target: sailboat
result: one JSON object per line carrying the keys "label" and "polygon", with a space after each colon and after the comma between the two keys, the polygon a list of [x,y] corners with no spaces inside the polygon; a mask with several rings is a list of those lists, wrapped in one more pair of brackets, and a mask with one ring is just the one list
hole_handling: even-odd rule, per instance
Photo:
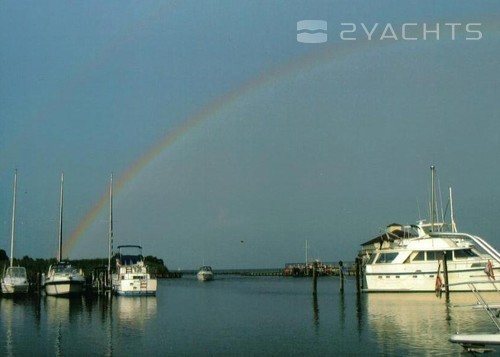
{"label": "sailboat", "polygon": [[85,282],[85,280],[82,273],[76,269],[72,267],[70,263],[62,260],[62,230],[63,194],[64,174],[61,174],[60,203],[59,241],[57,263],[50,266],[47,275],[44,280],[43,284],[47,295],[56,296],[68,296],[82,293]]}
{"label": "sailboat", "polygon": [[28,292],[29,286],[27,275],[25,267],[14,266],[13,262],[14,258],[14,247],[15,225],[16,196],[17,180],[17,170],[14,176],[13,201],[12,216],[11,239],[10,266],[5,269],[1,282],[1,289],[3,294],[20,294]]}

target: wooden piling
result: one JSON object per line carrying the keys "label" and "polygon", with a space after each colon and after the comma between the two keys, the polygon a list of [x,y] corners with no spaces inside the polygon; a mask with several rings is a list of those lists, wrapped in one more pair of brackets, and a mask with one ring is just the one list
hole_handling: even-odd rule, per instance
{"label": "wooden piling", "polygon": [[446,295],[446,300],[448,303],[450,299],[449,284],[448,272],[447,263],[447,259],[446,252],[443,252],[443,257],[444,275],[444,279]]}
{"label": "wooden piling", "polygon": [[38,271],[35,276],[36,281],[35,282],[35,290],[38,295],[41,291],[41,275]]}
{"label": "wooden piling", "polygon": [[340,285],[340,292],[343,292],[344,290],[344,276],[343,267],[343,263],[341,260],[339,263],[339,267]]}
{"label": "wooden piling", "polygon": [[318,273],[317,271],[318,263],[319,262],[315,261],[313,263],[313,295],[316,296],[317,294],[317,283]]}
{"label": "wooden piling", "polygon": [[355,262],[356,281],[356,285],[357,293],[360,293],[361,291],[361,278],[362,280],[361,273],[361,259],[358,257],[356,257]]}

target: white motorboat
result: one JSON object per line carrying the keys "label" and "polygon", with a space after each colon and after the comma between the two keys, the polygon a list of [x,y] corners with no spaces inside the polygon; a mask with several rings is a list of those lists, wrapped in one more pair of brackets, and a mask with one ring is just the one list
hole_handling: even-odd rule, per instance
{"label": "white motorboat", "polygon": [[122,245],[117,247],[118,249],[118,255],[116,261],[116,271],[112,279],[112,289],[115,294],[121,296],[143,296],[156,295],[157,287],[157,279],[151,277],[142,255],[142,247],[138,245]]}
{"label": "white motorboat", "polygon": [[64,296],[82,294],[85,282],[82,272],[72,267],[70,263],[61,261],[50,266],[44,282],[45,290],[46,294],[50,296]]}
{"label": "white motorboat", "polygon": [[[451,226],[444,223],[437,223],[431,218],[431,224],[420,221],[417,225],[405,226],[393,224],[380,236],[363,244],[360,256],[365,260],[363,289],[367,292],[420,292],[441,290],[446,278],[450,291],[468,291],[463,283],[473,282],[494,282],[487,285],[487,290],[494,290],[498,289],[494,276],[496,271],[500,270],[500,255],[494,248],[481,238],[472,234],[456,232],[456,226],[453,219],[453,209],[451,209]],[[435,217],[432,211],[431,217]]]}
{"label": "white motorboat", "polygon": [[27,293],[29,289],[29,282],[28,284],[26,269],[23,267],[12,267],[8,267],[5,271],[1,283],[2,294],[12,294]]}
{"label": "white motorboat", "polygon": [[64,174],[61,174],[60,205],[60,215],[58,245],[59,247],[58,252],[57,263],[50,266],[47,275],[43,277],[42,284],[44,286],[46,294],[52,296],[68,296],[82,293],[85,285],[85,280],[82,272],[72,267],[70,263],[62,261],[62,241],[63,195]]}
{"label": "white motorboat", "polygon": [[29,283],[27,277],[26,269],[24,267],[14,266],[14,247],[15,225],[16,196],[17,180],[17,170],[14,176],[13,201],[12,212],[11,235],[10,266],[5,269],[1,281],[1,290],[3,294],[12,294],[27,293],[29,289]]}
{"label": "white motorboat", "polygon": [[197,274],[197,279],[200,281],[209,281],[214,279],[214,274],[211,267],[205,265],[200,268]]}

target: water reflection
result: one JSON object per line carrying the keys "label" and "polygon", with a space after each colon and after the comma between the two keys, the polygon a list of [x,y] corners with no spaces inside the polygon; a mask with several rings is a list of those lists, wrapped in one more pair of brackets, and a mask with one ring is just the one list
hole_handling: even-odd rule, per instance
{"label": "water reflection", "polygon": [[45,311],[47,315],[47,320],[51,323],[64,323],[70,321],[71,319],[81,317],[83,309],[82,297],[66,298],[62,297],[46,296],[44,302],[45,300]]}
{"label": "water reflection", "polygon": [[318,328],[319,326],[319,313],[318,298],[316,294],[313,294],[313,322],[315,327]]}
{"label": "water reflection", "polygon": [[439,299],[433,294],[367,294],[366,300],[368,327],[374,334],[381,349],[384,354],[397,354],[398,350],[410,348],[410,350],[445,354],[450,352],[451,346],[447,339],[449,335],[464,327],[469,329],[472,325],[485,326],[487,316],[481,312],[473,311],[469,304],[474,303],[473,294],[455,294],[450,302],[460,305],[467,305],[468,309],[460,309],[450,308],[444,299]]}
{"label": "water reflection", "polygon": [[13,299],[0,299],[0,306],[2,326],[5,330],[5,356],[13,356],[13,323],[14,307],[14,303]]}
{"label": "water reflection", "polygon": [[357,291],[356,298],[356,313],[358,325],[358,333],[360,336],[363,330],[363,314],[364,308],[363,304],[364,302],[361,298],[365,295],[358,292]]}
{"label": "water reflection", "polygon": [[20,297],[4,297],[0,298],[0,356],[15,356],[23,353],[19,350],[20,343],[25,341],[20,337],[20,333],[24,332],[23,325],[24,321],[30,318],[31,314],[31,300],[24,296]]}
{"label": "water reflection", "polygon": [[118,322],[127,323],[133,322],[133,328],[144,329],[145,322],[157,316],[157,301],[155,297],[120,297],[114,299],[117,312]]}

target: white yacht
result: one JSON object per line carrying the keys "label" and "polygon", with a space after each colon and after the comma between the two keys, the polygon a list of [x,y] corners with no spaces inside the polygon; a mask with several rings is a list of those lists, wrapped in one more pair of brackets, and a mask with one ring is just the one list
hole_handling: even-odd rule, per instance
{"label": "white yacht", "polygon": [[[480,237],[470,234],[457,232],[453,216],[453,210],[450,189],[450,204],[451,224],[440,222],[435,223],[433,218],[429,224],[421,220],[417,225],[406,226],[394,224],[388,226],[386,232],[372,240],[363,244],[359,255],[364,259],[364,274],[363,289],[367,292],[410,292],[441,291],[447,282],[450,291],[468,291],[466,283],[474,282],[479,283],[491,282],[493,284],[484,284],[487,290],[497,290],[500,285],[495,283],[495,273],[500,270],[500,255],[493,247]],[[431,217],[435,217],[434,212],[434,200],[432,196],[431,211]],[[434,178],[434,167],[430,168]]]}
{"label": "white yacht", "polygon": [[15,225],[16,196],[17,180],[17,170],[14,176],[13,201],[12,212],[11,235],[10,266],[5,269],[1,281],[1,289],[2,293],[7,295],[14,294],[27,293],[29,288],[29,283],[27,277],[26,269],[24,267],[14,266],[14,247]]}
{"label": "white yacht", "polygon": [[[367,259],[364,269],[364,291],[369,292],[413,292],[434,291],[445,283],[445,273],[447,272],[450,291],[457,290],[468,290],[463,283],[472,282],[494,282],[495,271],[500,270],[500,255],[497,251],[481,238],[470,234],[449,231],[433,232],[425,230],[430,226],[421,222],[416,226],[401,226],[404,235],[392,236],[390,231],[379,237],[378,241],[367,242],[364,246],[364,255]],[[488,290],[497,290],[496,284],[488,284]],[[373,249],[366,249],[371,245]]]}
{"label": "white yacht", "polygon": [[211,267],[205,265],[200,268],[197,274],[197,279],[200,281],[210,281],[214,279],[214,274]]}
{"label": "white yacht", "polygon": [[50,266],[47,275],[42,278],[42,285],[44,286],[46,294],[52,296],[65,296],[78,294],[82,294],[85,284],[85,280],[82,272],[72,267],[70,263],[62,261],[62,240],[63,206],[63,193],[64,175],[61,173],[60,204],[60,218],[59,223],[58,252],[57,263]]}
{"label": "white yacht", "polygon": [[112,289],[115,294],[121,296],[143,296],[156,295],[157,285],[157,279],[151,277],[142,255],[142,247],[138,245],[122,245],[117,247],[118,249],[118,255],[116,259],[116,271],[112,278]]}

